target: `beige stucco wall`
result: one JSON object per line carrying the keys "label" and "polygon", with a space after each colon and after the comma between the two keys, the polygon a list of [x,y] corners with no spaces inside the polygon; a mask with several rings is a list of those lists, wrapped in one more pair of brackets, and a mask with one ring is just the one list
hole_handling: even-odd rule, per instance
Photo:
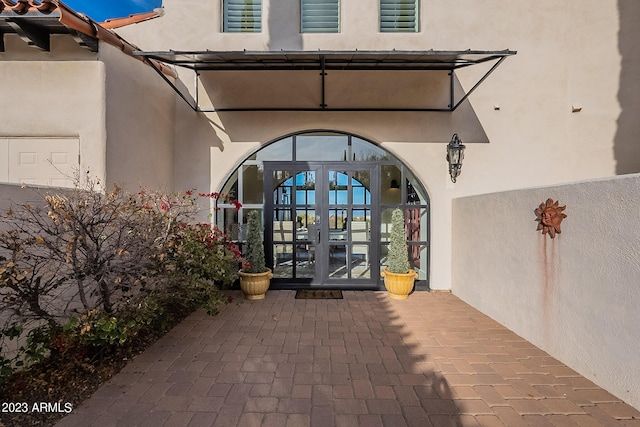
{"label": "beige stucco wall", "polygon": [[[604,388],[640,409],[640,313],[638,309],[640,302],[640,229],[637,224],[640,213],[640,173],[607,179],[460,198],[453,200],[453,292],[459,297],[541,348]],[[566,206],[566,218],[562,223],[562,233],[552,239],[537,232],[534,209],[549,197]]]}
{"label": "beige stucco wall", "polygon": [[95,60],[96,55],[78,46],[70,36],[52,36],[52,52],[42,52],[29,46],[15,35],[5,35],[5,53],[0,53],[0,92],[2,99],[0,106],[0,137],[78,137],[80,142],[81,170],[90,169],[93,175],[104,180],[106,168],[105,163],[106,137],[105,118],[105,71],[104,64]]}
{"label": "beige stucco wall", "polygon": [[107,148],[106,155],[106,168],[107,182],[123,185],[132,191],[141,186],[173,191],[174,186],[174,166],[173,157],[176,101],[172,90],[151,67],[138,60],[125,55],[114,47],[101,42],[99,58],[104,62],[106,71],[106,91],[108,95],[106,103]]}
{"label": "beige stucco wall", "polygon": [[29,46],[16,35],[5,35],[5,52],[0,53],[0,92],[4,101],[0,107],[0,137],[78,137],[80,141],[81,173],[89,172],[91,177],[110,184],[115,182],[134,189],[141,185],[173,191],[174,112],[176,103],[173,92],[150,67],[107,44],[101,42],[97,54],[79,46],[69,35],[53,35],[51,39],[51,52],[44,52]]}
{"label": "beige stucco wall", "polygon": [[[638,66],[634,48],[640,28],[633,24],[640,16],[640,3],[633,0],[572,0],[560,3],[552,0],[527,0],[508,3],[498,0],[481,2],[436,0],[422,1],[420,33],[384,34],[378,32],[378,0],[342,0],[340,34],[299,34],[299,0],[263,1],[263,33],[227,34],[221,32],[221,0],[211,2],[164,0],[165,16],[118,31],[145,50],[334,50],[511,49],[519,52],[505,61],[470,97],[470,103],[454,113],[363,113],[263,112],[195,113],[177,99],[175,145],[175,188],[195,187],[217,192],[230,172],[250,151],[284,134],[309,129],[331,129],[352,132],[377,142],[404,161],[424,184],[431,196],[431,287],[438,290],[451,287],[451,200],[462,196],[609,176],[617,173],[640,172],[640,146],[637,142],[639,105],[629,94],[640,93],[638,74],[624,71]],[[269,103],[274,106],[287,102],[315,105],[320,82],[293,75],[233,77],[223,86],[217,75],[204,74],[200,94],[205,108],[211,98],[216,105]],[[468,146],[462,174],[455,185],[448,180],[444,145],[456,131]],[[378,102],[387,82],[382,77],[371,86],[345,86],[338,94],[359,105]],[[461,69],[456,76],[467,91],[488,69],[488,64]],[[424,101],[424,91],[403,92],[401,101],[410,105]],[[192,76],[182,75],[185,86],[192,87]],[[248,86],[250,80],[261,80],[261,85]],[[409,79],[411,86],[427,84]],[[338,79],[337,73],[329,73],[328,79]],[[399,102],[389,93],[389,102]]]}

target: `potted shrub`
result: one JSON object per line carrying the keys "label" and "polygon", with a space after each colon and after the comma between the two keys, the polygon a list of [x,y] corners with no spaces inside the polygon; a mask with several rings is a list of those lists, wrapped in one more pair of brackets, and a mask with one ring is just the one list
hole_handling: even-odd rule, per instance
{"label": "potted shrub", "polygon": [[408,257],[408,253],[405,235],[405,225],[403,212],[399,209],[395,209],[392,214],[392,225],[388,255],[387,267],[381,274],[384,278],[384,282],[390,298],[400,300],[405,300],[413,289],[414,285],[414,281],[418,276],[416,272],[410,268]]}
{"label": "potted shrub", "polygon": [[253,300],[257,300],[264,299],[270,284],[270,280],[273,276],[271,270],[266,267],[263,240],[261,235],[260,214],[258,211],[253,211],[248,214],[247,233],[247,239],[245,255],[246,262],[243,267],[238,273],[240,277],[240,285],[246,299]]}

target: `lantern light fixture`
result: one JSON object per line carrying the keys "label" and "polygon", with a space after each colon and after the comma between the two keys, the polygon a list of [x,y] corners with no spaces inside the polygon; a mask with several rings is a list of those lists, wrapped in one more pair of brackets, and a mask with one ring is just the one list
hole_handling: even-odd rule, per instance
{"label": "lantern light fixture", "polygon": [[454,133],[451,140],[447,146],[447,153],[446,158],[449,164],[449,172],[452,182],[455,183],[457,178],[461,174],[462,162],[464,157],[464,153],[465,145],[463,145],[461,139],[459,138],[457,133]]}

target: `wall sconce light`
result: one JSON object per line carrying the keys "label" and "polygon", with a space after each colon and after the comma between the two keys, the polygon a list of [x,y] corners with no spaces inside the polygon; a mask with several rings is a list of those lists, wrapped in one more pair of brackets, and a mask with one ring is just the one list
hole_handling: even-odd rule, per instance
{"label": "wall sconce light", "polygon": [[447,154],[446,158],[449,164],[449,172],[452,182],[455,183],[457,178],[461,174],[462,161],[464,157],[464,151],[465,147],[462,143],[456,132],[452,137],[451,141],[447,144]]}
{"label": "wall sconce light", "polygon": [[394,190],[396,190],[400,188],[397,180],[393,179],[391,181],[389,189]]}

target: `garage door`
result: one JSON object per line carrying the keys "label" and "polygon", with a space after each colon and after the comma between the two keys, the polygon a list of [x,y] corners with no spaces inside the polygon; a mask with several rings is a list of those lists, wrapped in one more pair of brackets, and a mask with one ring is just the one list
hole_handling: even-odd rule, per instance
{"label": "garage door", "polygon": [[4,140],[0,139],[0,152],[6,153],[4,164],[0,166],[0,180],[7,182],[41,186],[72,187],[75,175],[79,169],[79,138],[5,138]]}

